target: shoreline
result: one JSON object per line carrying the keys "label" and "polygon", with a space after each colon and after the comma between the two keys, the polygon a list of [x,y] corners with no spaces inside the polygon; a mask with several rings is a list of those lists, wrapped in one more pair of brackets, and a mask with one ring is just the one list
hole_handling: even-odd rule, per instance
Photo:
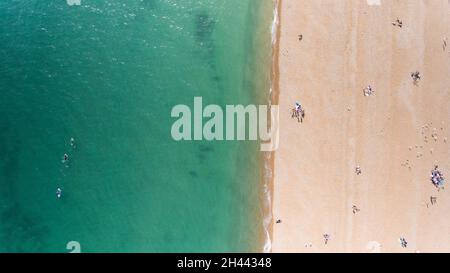
{"label": "shoreline", "polygon": [[[262,234],[263,249],[263,253],[272,253],[273,223],[273,203],[274,181],[274,173],[275,155],[276,151],[272,152],[264,152],[263,156],[261,172],[263,192],[262,194],[263,216],[263,222],[264,234]],[[268,103],[269,105],[278,104],[279,88],[279,71],[278,62],[280,33],[280,16],[282,0],[273,0],[272,14],[273,14],[271,29],[271,63]],[[270,124],[270,116],[268,121]]]}

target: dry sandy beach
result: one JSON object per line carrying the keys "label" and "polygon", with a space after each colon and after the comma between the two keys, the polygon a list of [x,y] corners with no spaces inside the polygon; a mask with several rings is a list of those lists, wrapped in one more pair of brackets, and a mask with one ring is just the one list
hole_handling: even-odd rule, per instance
{"label": "dry sandy beach", "polygon": [[[450,183],[450,0],[283,0],[280,5],[280,14],[278,57],[278,103],[280,107],[280,147],[275,153],[273,191],[273,218],[282,222],[273,224],[272,237],[272,252],[450,252],[450,187],[439,191],[430,181],[431,171],[436,164]],[[291,118],[291,109],[298,100],[307,112],[303,124]],[[411,77],[413,71],[420,71],[421,79],[415,86]],[[369,85],[373,87],[373,96],[364,96],[363,89]],[[405,249],[400,242],[402,236],[408,243]],[[325,245],[324,234],[330,234],[329,242]],[[402,28],[392,23],[398,19],[402,22]],[[361,169],[360,176],[354,171],[358,165]],[[353,205],[359,210],[353,214]]]}

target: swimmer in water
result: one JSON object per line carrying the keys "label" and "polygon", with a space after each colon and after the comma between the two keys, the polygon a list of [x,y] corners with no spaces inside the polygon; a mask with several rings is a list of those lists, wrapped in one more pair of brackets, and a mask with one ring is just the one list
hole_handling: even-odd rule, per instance
{"label": "swimmer in water", "polygon": [[64,163],[68,161],[69,159],[69,157],[66,153],[65,155],[64,153],[62,162]]}
{"label": "swimmer in water", "polygon": [[56,191],[56,195],[59,200],[61,198],[62,192],[61,188],[58,188]]}

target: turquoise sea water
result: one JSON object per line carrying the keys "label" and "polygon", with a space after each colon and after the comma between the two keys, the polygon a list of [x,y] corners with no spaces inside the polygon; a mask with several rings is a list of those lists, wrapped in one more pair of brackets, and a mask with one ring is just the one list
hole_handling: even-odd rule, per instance
{"label": "turquoise sea water", "polygon": [[[261,156],[257,142],[174,142],[169,134],[174,120],[169,114],[175,104],[192,105],[194,96],[203,96],[203,104],[264,104],[268,89],[269,73],[270,29],[272,1],[248,0],[81,0],[81,5],[69,6],[65,0],[2,0],[0,4],[0,181],[0,252],[68,252],[65,245],[70,241],[80,242],[82,252],[188,252],[261,251],[263,231],[261,201]],[[63,191],[62,199],[56,199],[55,192],[59,186]],[[61,163],[64,152],[69,155],[69,163]],[[69,145],[73,136],[76,145]]]}

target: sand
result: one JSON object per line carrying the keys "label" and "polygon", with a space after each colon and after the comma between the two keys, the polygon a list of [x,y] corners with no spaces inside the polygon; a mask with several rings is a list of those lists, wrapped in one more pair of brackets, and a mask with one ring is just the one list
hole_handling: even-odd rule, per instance
{"label": "sand", "polygon": [[[275,153],[273,191],[273,220],[282,220],[280,224],[272,224],[272,252],[450,252],[450,188],[438,191],[430,182],[431,171],[436,163],[450,182],[450,44],[444,48],[444,39],[450,39],[449,26],[450,0],[384,0],[378,1],[358,0],[283,0],[280,6],[280,18],[278,54],[278,101],[280,108],[280,147]],[[298,100],[306,109],[306,119],[302,124],[291,118],[291,110]],[[416,86],[413,82],[410,73],[418,70],[423,77]],[[364,96],[363,89],[370,84],[376,92],[371,96]],[[409,244],[403,249],[399,240],[403,236]],[[398,18],[403,22],[402,28],[391,24]],[[330,240],[326,245],[322,234],[330,234]],[[361,175],[355,173],[356,165],[361,167]],[[436,197],[436,204],[431,204],[431,197]],[[360,210],[353,214],[353,205]]]}

